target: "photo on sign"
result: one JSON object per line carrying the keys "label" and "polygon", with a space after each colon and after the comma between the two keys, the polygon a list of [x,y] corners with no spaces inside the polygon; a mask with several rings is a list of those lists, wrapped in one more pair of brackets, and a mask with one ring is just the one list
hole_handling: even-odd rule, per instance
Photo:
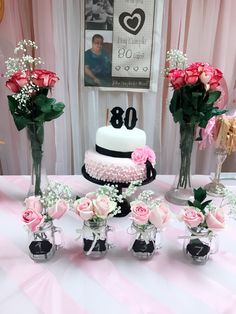
{"label": "photo on sign", "polygon": [[155,0],[85,0],[84,21],[84,82],[85,86],[107,87],[117,89],[150,89],[153,32]]}
{"label": "photo on sign", "polygon": [[112,30],[113,28],[113,0],[85,0],[85,29],[96,30]]}
{"label": "photo on sign", "polygon": [[112,44],[112,31],[107,31],[87,30],[86,33],[85,47],[84,60],[84,72],[85,86],[103,86],[107,87],[111,86],[112,81],[111,74],[111,66]]}

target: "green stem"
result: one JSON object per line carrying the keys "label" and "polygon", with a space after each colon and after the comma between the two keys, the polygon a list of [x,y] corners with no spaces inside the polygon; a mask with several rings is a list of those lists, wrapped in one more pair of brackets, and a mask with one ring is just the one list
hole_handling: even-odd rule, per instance
{"label": "green stem", "polygon": [[194,131],[195,127],[190,124],[186,123],[181,123],[180,126],[180,144],[181,158],[181,162],[179,176],[179,182],[178,180],[177,188],[181,187],[182,188],[186,188],[187,186],[191,187],[190,177],[191,157],[193,145],[194,137]]}
{"label": "green stem", "polygon": [[[34,195],[40,195],[42,194],[41,187],[41,168],[43,152],[42,147],[44,136],[44,131],[43,124],[39,123],[32,123],[28,125],[28,133],[31,144],[31,148],[32,160],[33,161],[32,166],[32,181],[34,188]],[[35,178],[35,183],[34,181]]]}

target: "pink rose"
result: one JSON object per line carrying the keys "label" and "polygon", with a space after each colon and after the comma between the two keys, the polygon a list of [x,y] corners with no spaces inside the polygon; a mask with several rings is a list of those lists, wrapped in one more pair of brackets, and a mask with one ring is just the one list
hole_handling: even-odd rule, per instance
{"label": "pink rose", "polygon": [[87,220],[91,219],[94,215],[94,210],[92,200],[86,197],[84,197],[75,201],[74,206],[75,209],[77,213],[83,220]]}
{"label": "pink rose", "polygon": [[34,70],[32,74],[32,79],[33,83],[39,87],[50,87],[48,88],[54,87],[55,84],[59,79],[54,72],[53,72],[46,70],[40,69],[36,69],[38,70]]}
{"label": "pink rose", "polygon": [[135,201],[131,203],[131,219],[136,223],[140,225],[142,225],[148,223],[150,212],[150,210],[144,202],[140,201]]}
{"label": "pink rose", "polygon": [[69,205],[68,202],[62,199],[59,199],[53,207],[49,208],[48,208],[47,212],[49,216],[53,219],[58,219],[62,217],[69,209]]}
{"label": "pink rose", "polygon": [[156,159],[156,157],[154,152],[152,149],[145,145],[146,146],[136,148],[134,152],[132,153],[131,157],[132,161],[136,164],[141,165],[145,164],[147,160],[148,160],[154,164]]}
{"label": "pink rose", "polygon": [[169,208],[167,204],[163,202],[159,203],[161,204],[155,206],[151,211],[150,213],[149,220],[155,227],[160,229],[161,228],[169,221],[170,214],[169,213]]}
{"label": "pink rose", "polygon": [[199,64],[197,63],[193,63],[185,69],[185,80],[186,84],[196,84],[199,78],[199,74],[198,69]]}
{"label": "pink rose", "polygon": [[31,196],[27,198],[26,198],[24,202],[26,206],[27,209],[31,209],[39,213],[42,213],[43,209],[43,208],[42,204],[40,200],[40,196]]}
{"label": "pink rose", "polygon": [[29,72],[28,70],[26,71],[19,71],[13,74],[10,79],[6,82],[6,85],[12,92],[17,93],[19,92],[21,88],[27,84],[29,80]]}
{"label": "pink rose", "polygon": [[212,78],[214,74],[215,70],[213,67],[207,64],[205,64],[202,68],[202,69],[201,73],[199,77],[200,81],[204,84],[208,84],[209,82]]}
{"label": "pink rose", "polygon": [[197,210],[193,207],[187,207],[189,208],[185,208],[180,214],[180,219],[184,221],[190,228],[193,228],[198,226],[202,223],[204,222],[204,215],[198,210]]}
{"label": "pink rose", "polygon": [[95,200],[97,198],[96,193],[97,192],[90,192],[88,193],[87,193],[85,197],[90,199],[91,200]]}
{"label": "pink rose", "polygon": [[223,77],[223,73],[218,69],[214,69],[214,73],[210,81],[209,80],[210,88],[210,89],[214,90],[215,89],[219,86],[220,83],[219,82],[222,78]]}
{"label": "pink rose", "polygon": [[171,69],[169,72],[167,77],[170,81],[174,89],[178,89],[185,85],[185,74],[184,70],[178,69]]}
{"label": "pink rose", "polygon": [[100,195],[95,199],[97,200],[93,200],[94,210],[96,215],[101,218],[103,219],[107,218],[108,214],[113,211],[114,211],[117,205],[116,202],[110,200],[108,196],[104,195]]}
{"label": "pink rose", "polygon": [[44,218],[40,213],[30,209],[27,209],[23,212],[22,217],[22,218],[24,222],[32,232],[36,231],[44,221]]}
{"label": "pink rose", "polygon": [[209,229],[216,230],[223,229],[224,227],[224,214],[222,209],[219,209],[209,213],[208,214],[206,217],[206,222]]}

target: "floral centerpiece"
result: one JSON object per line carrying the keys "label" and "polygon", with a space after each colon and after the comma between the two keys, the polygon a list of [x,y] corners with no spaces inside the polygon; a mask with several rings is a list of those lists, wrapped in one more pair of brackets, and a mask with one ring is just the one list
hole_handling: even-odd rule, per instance
{"label": "floral centerpiece", "polygon": [[188,201],[189,207],[184,208],[179,215],[179,219],[185,223],[188,231],[188,235],[179,238],[183,238],[186,240],[184,244],[185,253],[191,256],[194,262],[199,263],[205,263],[209,257],[209,254],[217,251],[217,245],[213,250],[213,238],[215,241],[216,237],[215,232],[223,229],[225,226],[224,210],[221,206],[217,207],[212,205],[212,200],[206,200],[207,195],[206,190],[199,188],[194,190],[194,201]]}
{"label": "floral centerpiece", "polygon": [[96,192],[92,192],[88,193],[83,197],[77,199],[74,203],[74,209],[76,213],[84,222],[83,229],[77,231],[83,236],[84,253],[93,257],[100,257],[106,254],[107,250],[109,246],[107,242],[107,232],[111,229],[107,225],[108,218],[112,217],[118,213],[119,213],[120,209],[119,203],[122,203],[123,197],[119,192],[115,185],[105,185],[98,188]]}
{"label": "floral centerpiece", "polygon": [[207,63],[199,62],[195,62],[187,66],[186,65],[187,58],[183,53],[177,50],[172,50],[167,53],[167,62],[169,62],[169,68],[166,69],[166,76],[170,83],[174,91],[169,107],[175,123],[180,123],[180,141],[181,163],[177,188],[187,189],[187,187],[191,187],[190,176],[191,155],[192,151],[196,127],[205,128],[208,122],[212,117],[223,114],[227,110],[220,110],[215,104],[221,95],[221,91],[217,89],[223,76],[222,72]]}
{"label": "floral centerpiece", "polygon": [[137,198],[131,203],[131,216],[132,224],[130,233],[133,235],[133,239],[131,241],[130,249],[135,257],[144,259],[152,256],[157,248],[159,248],[161,244],[156,241],[156,235],[160,233],[169,220],[170,216],[169,206],[162,200],[153,197],[155,192],[148,190],[144,190],[146,191],[141,192]]}
{"label": "floral centerpiece", "polygon": [[30,247],[29,245],[31,259],[42,260],[48,259],[53,256],[57,247],[55,240],[55,233],[61,231],[53,225],[53,219],[60,219],[69,210],[72,197],[72,192],[70,188],[64,184],[57,182],[50,182],[45,190],[43,191],[41,196],[31,196],[25,199],[25,209],[22,215],[22,219],[30,234]]}
{"label": "floral centerpiece", "polygon": [[42,147],[44,140],[44,122],[58,118],[63,112],[64,104],[48,97],[48,91],[51,90],[59,79],[55,73],[47,70],[36,68],[42,64],[42,61],[40,57],[35,57],[35,50],[38,48],[34,41],[28,40],[22,40],[17,45],[14,52],[17,56],[16,58],[9,58],[6,62],[7,71],[5,76],[8,77],[6,85],[14,94],[8,96],[8,100],[9,108],[14,120],[16,126],[19,131],[26,127],[27,129],[31,145],[33,168],[32,174],[35,175],[34,188],[33,195],[41,195],[41,165],[43,153]]}

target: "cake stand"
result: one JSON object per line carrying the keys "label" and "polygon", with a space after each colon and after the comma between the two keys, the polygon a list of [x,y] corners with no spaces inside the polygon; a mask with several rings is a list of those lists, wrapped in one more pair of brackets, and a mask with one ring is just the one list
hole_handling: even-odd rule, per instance
{"label": "cake stand", "polygon": [[[116,185],[120,195],[121,193],[122,195],[122,188],[126,188],[128,187],[130,183],[111,182],[107,181],[99,180],[92,177],[86,172],[85,165],[83,165],[82,169],[81,169],[83,177],[89,181],[99,185],[104,185],[108,184],[112,185]],[[129,214],[130,210],[130,205],[128,201],[124,198],[122,203],[120,203],[121,210],[122,211],[114,216],[116,217],[123,217]],[[147,179],[143,180],[141,185],[145,185],[150,183],[155,179],[156,175],[156,170],[153,168],[151,177]]]}

